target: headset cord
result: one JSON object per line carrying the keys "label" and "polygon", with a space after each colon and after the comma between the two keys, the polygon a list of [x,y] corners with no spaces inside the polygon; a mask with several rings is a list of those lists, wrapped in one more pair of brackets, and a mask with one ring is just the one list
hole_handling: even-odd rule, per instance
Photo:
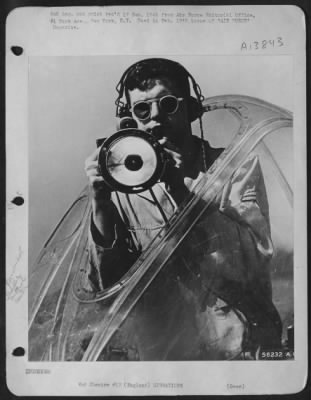
{"label": "headset cord", "polygon": [[149,190],[153,199],[163,218],[163,221],[164,219],[166,225],[170,224],[169,223],[169,220],[165,214],[164,211],[155,195],[155,194],[152,188],[149,189]]}

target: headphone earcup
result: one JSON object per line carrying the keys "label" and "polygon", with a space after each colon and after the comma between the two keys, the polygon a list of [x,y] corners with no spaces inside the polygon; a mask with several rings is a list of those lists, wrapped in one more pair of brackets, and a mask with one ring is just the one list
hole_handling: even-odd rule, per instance
{"label": "headphone earcup", "polygon": [[[119,111],[116,117],[116,126],[118,130],[128,128],[135,128],[138,126],[137,125],[136,123],[137,122],[133,120],[132,115],[127,105],[122,105],[124,106],[120,107]],[[134,123],[135,123],[136,125],[134,126],[133,122]]]}
{"label": "headphone earcup", "polygon": [[131,117],[132,117],[132,115],[130,111],[130,109],[128,105],[124,105],[120,106],[117,116],[118,118]]}
{"label": "headphone earcup", "polygon": [[191,122],[195,121],[198,118],[202,116],[203,112],[202,106],[196,98],[191,96],[189,99],[188,105],[189,109],[189,117]]}

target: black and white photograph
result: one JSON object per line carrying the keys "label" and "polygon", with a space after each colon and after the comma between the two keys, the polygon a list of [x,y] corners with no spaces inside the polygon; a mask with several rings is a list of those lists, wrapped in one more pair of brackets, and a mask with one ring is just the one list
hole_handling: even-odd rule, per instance
{"label": "black and white photograph", "polygon": [[[305,148],[304,36],[299,9],[290,6],[260,7],[150,6],[120,7],[74,7],[34,9],[26,11],[43,33],[29,35],[29,51],[25,41],[22,67],[12,49],[8,83],[8,110],[16,111],[18,104],[10,71],[19,71],[24,84],[19,123],[8,117],[8,130],[13,133],[8,143],[8,173],[13,172],[20,152],[24,169],[7,191],[25,200],[23,207],[9,206],[7,213],[16,240],[8,243],[11,256],[7,262],[7,308],[21,315],[22,333],[12,335],[12,345],[22,338],[26,350],[23,362],[24,379],[48,381],[44,389],[16,389],[21,394],[153,395],[162,394],[240,394],[287,393],[303,387],[306,371],[306,281]],[[271,372],[288,374],[294,367],[298,373],[293,384],[275,380]],[[67,368],[70,373],[64,388],[58,392],[53,386]],[[254,384],[254,374],[269,374],[266,388]],[[14,29],[24,13],[17,13],[10,19],[13,39],[20,37]],[[278,24],[266,26],[263,19],[272,20],[279,16]],[[50,44],[42,51],[40,44],[46,34]],[[12,149],[18,138],[20,146],[15,156]],[[290,36],[291,27],[296,27],[297,37]],[[211,370],[215,378],[202,379]],[[16,330],[17,319],[7,326]],[[16,364],[14,360],[8,360],[9,370]]]}

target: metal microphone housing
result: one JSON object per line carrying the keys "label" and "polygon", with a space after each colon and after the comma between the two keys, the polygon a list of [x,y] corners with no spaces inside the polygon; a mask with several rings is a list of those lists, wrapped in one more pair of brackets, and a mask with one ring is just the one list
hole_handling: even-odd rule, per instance
{"label": "metal microphone housing", "polygon": [[98,164],[99,170],[105,182],[112,190],[127,193],[140,193],[150,188],[161,179],[165,169],[166,159],[165,152],[157,139],[150,134],[135,128],[126,128],[118,131],[102,142],[98,158]]}

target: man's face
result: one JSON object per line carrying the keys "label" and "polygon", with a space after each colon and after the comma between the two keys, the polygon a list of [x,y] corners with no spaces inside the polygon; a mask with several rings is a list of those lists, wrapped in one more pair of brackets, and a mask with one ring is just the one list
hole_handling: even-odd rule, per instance
{"label": "man's face", "polygon": [[[154,101],[150,102],[150,114],[147,119],[142,120],[138,119],[133,113],[133,117],[138,124],[138,128],[156,136],[158,139],[165,137],[173,144],[182,150],[186,144],[188,139],[191,135],[191,125],[188,114],[186,99],[183,99],[179,104],[178,108],[175,113],[171,114],[166,113],[160,106],[158,101]],[[129,92],[132,109],[136,103],[142,101],[157,100],[167,95],[172,95],[178,98],[182,97],[180,92],[168,79],[163,78],[150,80],[147,90],[141,90],[136,88]]]}

